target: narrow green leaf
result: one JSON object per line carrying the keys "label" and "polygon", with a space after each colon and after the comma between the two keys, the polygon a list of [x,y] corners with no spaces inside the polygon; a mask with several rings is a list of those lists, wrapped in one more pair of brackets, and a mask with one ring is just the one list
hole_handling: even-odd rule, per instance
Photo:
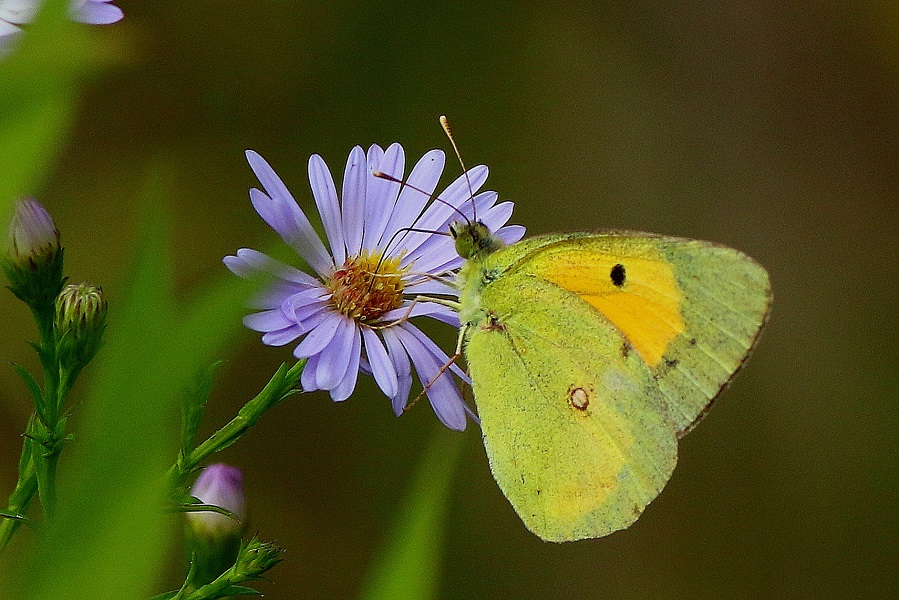
{"label": "narrow green leaf", "polygon": [[252,588],[237,585],[233,585],[223,591],[220,597],[237,596],[245,596],[249,595],[256,596],[262,596],[262,593]]}
{"label": "narrow green leaf", "polygon": [[45,407],[43,395],[39,385],[27,369],[23,365],[13,364],[13,368],[22,379],[31,394],[36,411],[42,422],[47,425],[47,416],[45,411]]}
{"label": "narrow green leaf", "polygon": [[215,373],[221,365],[223,361],[216,361],[198,375],[194,383],[185,395],[182,404],[182,420],[181,451],[183,456],[188,456],[194,446],[196,435],[200,425],[201,419],[210,395]]}
{"label": "narrow green leaf", "polygon": [[178,438],[173,403],[179,380],[179,369],[170,359],[165,349],[177,340],[168,335],[174,309],[170,287],[171,275],[161,178],[157,175],[149,181],[143,200],[142,227],[129,297],[114,303],[105,351],[100,354],[89,397],[83,408],[83,428],[67,469],[60,480],[58,518],[49,524],[21,597],[49,599],[101,597],[134,598],[150,596],[152,582],[162,564],[165,542],[161,507],[162,490],[160,473]]}
{"label": "narrow green leaf", "polygon": [[298,385],[306,360],[301,360],[292,367],[288,368],[286,364],[282,364],[260,393],[244,405],[230,422],[214,433],[189,454],[182,467],[188,472],[202,462],[207,457],[228,447],[236,441],[269,410],[296,392],[293,388]]}
{"label": "narrow green leaf", "polygon": [[365,600],[387,600],[399,598],[406,600],[426,600],[434,597],[438,586],[444,531],[444,522],[452,480],[458,464],[464,440],[463,435],[441,428],[435,435],[421,459],[418,471],[406,498],[399,508],[394,526],[376,558],[361,597]]}

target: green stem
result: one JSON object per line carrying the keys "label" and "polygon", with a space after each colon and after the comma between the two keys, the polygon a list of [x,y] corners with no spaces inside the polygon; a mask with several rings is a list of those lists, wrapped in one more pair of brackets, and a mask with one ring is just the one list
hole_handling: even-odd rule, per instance
{"label": "green stem", "polygon": [[[43,310],[34,310],[34,316],[38,326],[40,336],[44,382],[44,401],[47,418],[47,431],[38,431],[38,438],[46,441],[47,445],[43,447],[36,447],[33,456],[37,478],[38,491],[45,519],[50,520],[55,511],[56,499],[55,481],[60,448],[58,444],[65,432],[61,430],[60,415],[69,386],[60,386],[61,376],[56,345],[56,337],[53,326],[55,309],[51,306]],[[37,429],[44,430],[38,422]]]}
{"label": "green stem", "polygon": [[[22,514],[26,513],[31,502],[37,491],[37,476],[35,470],[35,464],[31,457],[35,445],[32,439],[26,438],[23,445],[23,451],[20,463],[19,478],[9,499],[7,511],[11,513]],[[21,524],[20,520],[0,518],[0,553],[6,547],[12,536]]]}
{"label": "green stem", "polygon": [[262,391],[242,407],[233,419],[189,453],[182,454],[177,463],[170,470],[168,475],[176,488],[183,484],[185,479],[194,471],[203,460],[212,454],[220,451],[234,443],[268,411],[293,393],[305,365],[305,360],[301,360],[289,369],[286,364],[282,364]]}

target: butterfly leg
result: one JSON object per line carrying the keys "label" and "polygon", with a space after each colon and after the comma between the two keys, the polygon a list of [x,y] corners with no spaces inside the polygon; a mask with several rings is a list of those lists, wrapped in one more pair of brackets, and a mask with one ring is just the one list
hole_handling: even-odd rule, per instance
{"label": "butterfly leg", "polygon": [[454,353],[444,365],[442,365],[437,374],[430,379],[423,387],[422,391],[410,402],[403,408],[404,413],[414,407],[417,402],[422,398],[427,391],[437,380],[440,377],[448,371],[462,355],[462,348],[465,336],[470,324],[467,323],[460,328],[456,349]]}

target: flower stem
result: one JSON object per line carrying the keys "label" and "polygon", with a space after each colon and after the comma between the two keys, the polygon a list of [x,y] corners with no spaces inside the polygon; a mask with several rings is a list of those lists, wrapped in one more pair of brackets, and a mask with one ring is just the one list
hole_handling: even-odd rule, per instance
{"label": "flower stem", "polygon": [[[24,441],[18,480],[8,502],[7,512],[15,514],[25,514],[37,490],[37,476],[35,470],[35,464],[32,458],[34,443],[32,439],[26,437]],[[12,536],[21,524],[21,520],[2,518],[0,522],[0,553],[5,548]]]}
{"label": "flower stem", "polygon": [[283,363],[260,393],[244,405],[232,420],[213,434],[190,452],[183,451],[177,462],[170,470],[168,474],[175,488],[182,486],[187,477],[209,456],[233,444],[269,410],[294,393],[306,362],[302,360],[290,367]]}
{"label": "flower stem", "polygon": [[64,423],[60,423],[60,413],[65,400],[66,389],[60,387],[60,368],[53,325],[55,310],[51,307],[32,310],[37,323],[40,337],[40,352],[44,378],[43,409],[47,419],[46,426],[35,419],[30,422],[29,433],[33,439],[41,440],[42,444],[35,446],[32,458],[35,468],[37,486],[45,519],[50,520],[55,511],[56,493],[55,483],[56,475],[56,468],[60,451],[59,442],[64,434]]}

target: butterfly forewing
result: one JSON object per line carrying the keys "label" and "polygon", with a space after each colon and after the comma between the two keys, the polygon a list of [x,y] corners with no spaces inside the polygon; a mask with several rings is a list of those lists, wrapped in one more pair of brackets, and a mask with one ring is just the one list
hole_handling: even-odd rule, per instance
{"label": "butterfly forewing", "polygon": [[747,358],[764,323],[771,300],[770,285],[766,270],[737,250],[704,242],[629,232],[603,234],[575,234],[535,238],[508,248],[515,256],[492,255],[491,259],[505,261],[507,275],[517,273],[550,283],[589,304],[620,336],[622,352],[635,351],[651,370],[679,434],[689,430]]}

